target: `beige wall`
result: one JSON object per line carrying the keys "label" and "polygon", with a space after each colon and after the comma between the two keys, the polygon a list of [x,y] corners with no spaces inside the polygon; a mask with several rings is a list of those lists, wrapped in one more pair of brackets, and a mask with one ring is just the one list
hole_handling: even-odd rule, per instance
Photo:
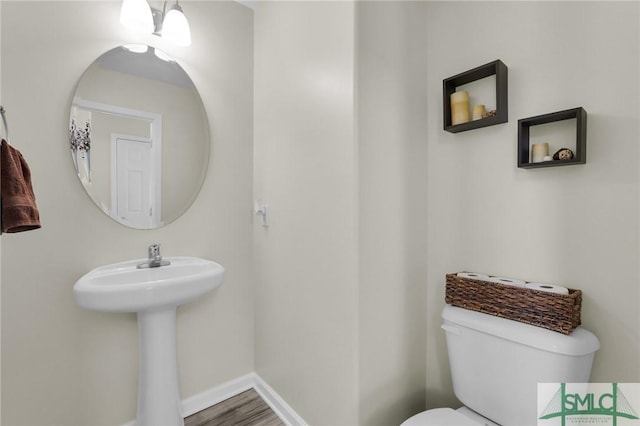
{"label": "beige wall", "polygon": [[349,2],[266,2],[257,6],[255,12],[255,54],[254,193],[269,205],[270,227],[264,230],[256,223],[254,230],[256,283],[256,371],[311,425],[349,425],[357,423],[357,314],[356,153],[354,143],[354,4]]}
{"label": "beige wall", "polygon": [[[2,2],[2,102],[10,110],[12,138],[31,164],[44,227],[40,231],[2,236],[2,424],[120,424],[135,417],[137,335],[135,316],[92,313],[74,306],[72,283],[93,266],[141,256],[149,242],[163,242],[165,254],[193,255],[215,259],[228,268],[227,282],[213,294],[178,311],[178,353],[185,397],[255,369],[311,425],[396,424],[425,405],[431,407],[454,403],[439,316],[444,296],[444,273],[465,269],[563,284],[584,290],[583,323],[601,339],[592,381],[640,382],[640,304],[639,90],[638,3],[557,2],[425,2],[421,3],[271,2],[256,6],[254,31],[250,11],[231,2],[185,2],[195,42],[189,50],[158,45],[179,60],[199,88],[209,115],[213,143],[210,167],[201,195],[183,218],[157,231],[134,231],[116,224],[94,207],[78,183],[67,151],[66,126],[73,90],[82,71],[101,53],[121,43],[143,40],[123,32],[118,22],[119,2]],[[509,66],[509,123],[457,134],[442,131],[442,79],[499,57]],[[516,167],[516,119],[578,106],[589,112],[587,165],[524,171]],[[262,229],[250,216],[251,189],[270,206],[270,228]]]}
{"label": "beige wall", "polygon": [[425,393],[426,307],[426,174],[427,100],[424,95],[426,91],[426,2],[357,2],[357,91],[359,218],[359,424],[385,426],[399,424],[411,414],[424,409]]}
{"label": "beige wall", "polygon": [[[180,2],[191,23],[193,44],[189,49],[165,46],[163,40],[151,36],[143,38],[126,32],[119,23],[120,2],[2,2],[2,101],[10,113],[11,141],[22,151],[30,164],[43,227],[39,231],[2,235],[2,425],[109,425],[125,423],[135,417],[137,377],[137,332],[135,315],[90,312],[75,306],[71,287],[80,276],[97,265],[145,256],[149,243],[160,242],[165,255],[190,255],[213,259],[227,267],[226,283],[213,293],[178,309],[178,354],[182,393],[184,398],[253,371],[253,292],[251,283],[252,93],[252,11],[234,2]],[[136,231],[117,224],[95,207],[76,179],[68,149],[67,134],[68,115],[74,90],[82,72],[100,54],[120,44],[139,41],[154,43],[179,61],[199,89],[210,120],[212,146],[209,171],[200,196],[182,218],[156,231]]]}
{"label": "beige wall", "polygon": [[[469,270],[545,282],[554,282],[584,290],[582,324],[598,336],[602,346],[596,357],[592,377],[593,382],[640,382],[639,203],[639,6],[637,2],[429,2],[428,7],[428,127],[428,310],[427,405],[431,407],[453,402],[443,335],[439,327],[444,294],[444,273]],[[509,67],[509,123],[456,134],[442,131],[442,79],[499,58]],[[516,167],[517,119],[580,106],[588,111],[587,161],[585,165],[525,170]]]}
{"label": "beige wall", "polygon": [[269,205],[271,226],[267,229],[255,228],[256,291],[256,370],[312,425],[397,424],[424,405],[425,345],[425,307],[426,195],[424,191],[426,152],[426,100],[418,95],[425,92],[424,3],[357,4],[345,2],[266,2],[255,7],[255,194]]}

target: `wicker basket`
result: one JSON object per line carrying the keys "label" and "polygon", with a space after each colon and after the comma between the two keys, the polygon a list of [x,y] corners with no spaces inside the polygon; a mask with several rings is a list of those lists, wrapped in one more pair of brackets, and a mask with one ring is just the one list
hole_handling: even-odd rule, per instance
{"label": "wicker basket", "polygon": [[569,294],[565,295],[500,284],[476,279],[471,279],[460,277],[455,274],[446,274],[446,303],[455,306],[513,320],[566,334],[570,333],[581,324],[581,313],[582,291],[569,288]]}

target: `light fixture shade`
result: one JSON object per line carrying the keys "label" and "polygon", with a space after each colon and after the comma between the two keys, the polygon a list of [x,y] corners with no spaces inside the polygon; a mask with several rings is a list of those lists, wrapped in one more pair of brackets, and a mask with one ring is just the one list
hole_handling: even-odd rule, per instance
{"label": "light fixture shade", "polygon": [[140,33],[147,34],[151,34],[155,30],[152,12],[150,7],[146,0],[123,0],[120,17],[120,22],[126,27]]}
{"label": "light fixture shade", "polygon": [[167,39],[179,46],[187,46],[191,45],[191,37],[189,24],[180,6],[176,3],[166,15],[163,22],[162,29],[162,37]]}

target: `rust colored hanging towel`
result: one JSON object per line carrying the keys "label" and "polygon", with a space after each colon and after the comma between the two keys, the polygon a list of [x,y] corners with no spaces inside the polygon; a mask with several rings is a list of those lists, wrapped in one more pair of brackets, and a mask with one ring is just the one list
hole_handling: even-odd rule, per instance
{"label": "rust colored hanging towel", "polygon": [[0,163],[1,177],[0,191],[1,211],[1,232],[14,233],[41,228],[39,215],[31,182],[31,173],[29,167],[21,153],[10,145],[3,139],[1,143],[1,159]]}

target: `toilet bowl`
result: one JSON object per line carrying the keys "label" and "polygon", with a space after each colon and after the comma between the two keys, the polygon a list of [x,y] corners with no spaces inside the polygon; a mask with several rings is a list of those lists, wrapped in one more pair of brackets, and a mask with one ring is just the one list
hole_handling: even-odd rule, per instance
{"label": "toilet bowl", "polygon": [[517,426],[537,424],[537,383],[588,383],[594,356],[600,345],[596,335],[579,326],[571,334],[566,335],[542,328],[457,307],[445,306],[442,315],[454,393],[464,406],[456,410],[449,408],[436,408],[419,413],[406,420],[400,426]]}
{"label": "toilet bowl", "polygon": [[466,408],[462,407],[457,410],[450,408],[438,408],[425,411],[411,417],[401,424],[401,426],[428,426],[426,425],[440,426],[499,426]]}

